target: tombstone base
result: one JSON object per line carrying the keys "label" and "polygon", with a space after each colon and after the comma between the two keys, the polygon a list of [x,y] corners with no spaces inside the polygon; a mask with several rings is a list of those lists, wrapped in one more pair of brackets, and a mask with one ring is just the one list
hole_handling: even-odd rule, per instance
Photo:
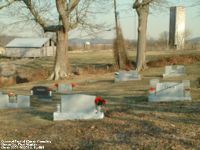
{"label": "tombstone base", "polygon": [[99,119],[103,119],[104,117],[104,113],[102,112],[95,113],[97,112],[95,112],[90,114],[80,113],[66,113],[58,112],[54,112],[53,115],[53,119],[54,121],[69,120],[84,120]]}
{"label": "tombstone base", "polygon": [[34,100],[41,102],[52,102],[52,96],[31,96],[31,99]]}
{"label": "tombstone base", "polygon": [[191,96],[183,97],[169,97],[165,96],[167,97],[152,96],[148,96],[148,101],[151,102],[164,102],[179,101],[183,101],[190,100],[188,101],[192,100]]}
{"label": "tombstone base", "polygon": [[175,73],[173,74],[163,74],[163,78],[172,77],[178,77],[186,75],[184,74],[183,74],[179,73],[181,74]]}
{"label": "tombstone base", "polygon": [[17,103],[8,103],[7,106],[9,108],[18,108],[18,107]]}
{"label": "tombstone base", "polygon": [[121,79],[115,78],[115,82],[128,81],[134,81],[141,80],[140,74],[137,78],[127,78]]}
{"label": "tombstone base", "polygon": [[120,71],[115,73],[115,82],[126,81],[130,81],[133,80],[131,81],[137,80],[141,80],[141,76],[137,71],[133,70],[128,71],[122,70]]}

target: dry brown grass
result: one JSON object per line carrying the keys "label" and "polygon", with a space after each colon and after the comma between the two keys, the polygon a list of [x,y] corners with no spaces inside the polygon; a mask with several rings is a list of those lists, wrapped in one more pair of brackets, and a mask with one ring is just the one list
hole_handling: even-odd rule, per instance
{"label": "dry brown grass", "polygon": [[[56,82],[75,82],[79,85],[74,89],[74,93],[81,93],[99,95],[108,100],[105,110],[105,118],[102,120],[76,121],[52,121],[52,113],[57,109],[55,105],[59,99],[59,95],[54,96],[54,101],[50,103],[43,103],[32,101],[32,107],[29,109],[12,109],[0,110],[0,140],[49,140],[53,143],[45,145],[45,149],[49,150],[76,149],[98,149],[102,150],[113,149],[127,150],[136,149],[174,149],[178,150],[183,149],[200,149],[200,87],[199,83],[200,69],[200,62],[186,65],[187,76],[170,79],[162,79],[161,76],[164,70],[164,67],[150,68],[141,73],[144,78],[140,81],[135,81],[118,83],[114,83],[114,70],[94,70],[87,72],[87,70],[78,76],[74,76],[69,80]],[[179,81],[183,79],[190,79],[191,83],[192,101],[188,102],[150,103],[147,100],[149,80],[153,78],[158,78],[162,81]],[[24,94],[28,94],[30,88],[34,85],[53,85],[53,81],[40,80],[34,82],[7,87],[1,90],[12,90],[18,92],[23,91]],[[96,58],[85,58],[88,60],[87,65],[96,63],[105,64],[110,62],[101,58],[95,52]],[[86,55],[76,55],[75,58],[80,58],[79,63],[83,62]],[[77,60],[72,61],[77,63]]]}

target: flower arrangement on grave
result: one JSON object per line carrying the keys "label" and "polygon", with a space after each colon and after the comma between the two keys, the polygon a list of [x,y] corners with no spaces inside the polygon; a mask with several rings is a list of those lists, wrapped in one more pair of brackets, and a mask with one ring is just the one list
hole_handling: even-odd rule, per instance
{"label": "flower arrangement on grave", "polygon": [[150,89],[149,87],[149,92],[154,92],[155,90],[155,88],[151,87]]}
{"label": "flower arrangement on grave", "polygon": [[9,92],[8,95],[9,97],[13,97],[17,95],[13,92]]}
{"label": "flower arrangement on grave", "polygon": [[101,106],[106,104],[106,100],[99,96],[97,98],[96,96],[95,102],[96,106]]}
{"label": "flower arrangement on grave", "polygon": [[52,91],[56,92],[58,89],[58,83],[55,83],[54,85],[49,88],[48,87],[48,91],[54,92]]}
{"label": "flower arrangement on grave", "polygon": [[106,104],[106,100],[99,96],[97,96],[95,100],[96,107],[97,113],[101,111],[102,110],[102,106]]}
{"label": "flower arrangement on grave", "polygon": [[155,90],[156,91],[154,87],[150,87],[149,90],[150,95],[151,94],[155,94]]}
{"label": "flower arrangement on grave", "polygon": [[77,86],[77,83],[71,83],[72,88]]}
{"label": "flower arrangement on grave", "polygon": [[56,83],[55,82],[54,87],[58,88],[58,83]]}

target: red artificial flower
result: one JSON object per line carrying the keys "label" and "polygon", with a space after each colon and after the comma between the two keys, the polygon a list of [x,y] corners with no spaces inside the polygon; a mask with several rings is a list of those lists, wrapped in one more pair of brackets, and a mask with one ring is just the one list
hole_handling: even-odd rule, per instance
{"label": "red artificial flower", "polygon": [[105,105],[106,103],[106,99],[105,101],[102,97],[98,96],[100,97],[96,97],[95,102],[96,105]]}
{"label": "red artificial flower", "polygon": [[149,92],[154,92],[155,90],[155,88],[151,87],[149,90]]}
{"label": "red artificial flower", "polygon": [[104,104],[106,104],[106,100],[103,99],[102,102],[102,104],[106,105]]}
{"label": "red artificial flower", "polygon": [[97,105],[101,100],[103,98],[99,97],[96,97],[95,102]]}
{"label": "red artificial flower", "polygon": [[58,83],[55,83],[54,86],[58,88]]}
{"label": "red artificial flower", "polygon": [[72,88],[73,87],[76,87],[78,85],[75,83],[71,83]]}

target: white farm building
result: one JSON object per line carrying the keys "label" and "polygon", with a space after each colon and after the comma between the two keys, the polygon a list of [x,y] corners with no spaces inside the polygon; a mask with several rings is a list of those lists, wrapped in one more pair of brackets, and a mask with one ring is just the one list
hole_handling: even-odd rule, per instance
{"label": "white farm building", "polygon": [[6,46],[5,54],[4,55],[8,57],[34,57],[32,58],[37,57],[54,56],[55,56],[56,52],[55,42],[48,38],[15,38],[15,39],[8,43]]}

